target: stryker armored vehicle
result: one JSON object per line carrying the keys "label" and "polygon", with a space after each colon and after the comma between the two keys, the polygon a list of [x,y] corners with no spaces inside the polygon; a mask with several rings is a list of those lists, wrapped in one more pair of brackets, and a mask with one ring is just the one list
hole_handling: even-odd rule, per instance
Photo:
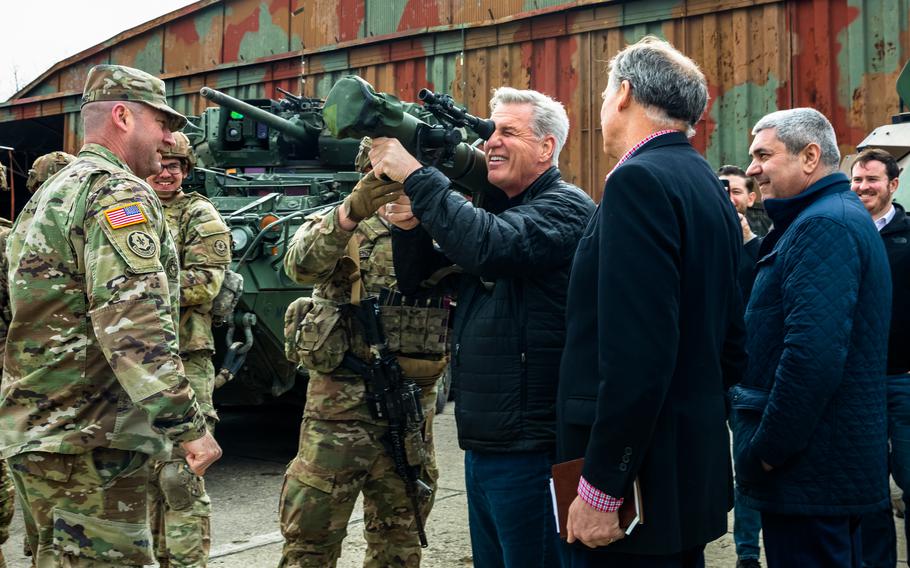
{"label": "stryker armored vehicle", "polygon": [[[347,77],[332,89],[326,103],[282,91],[286,98],[242,101],[205,87],[199,93],[220,106],[210,107],[186,129],[200,163],[184,182],[184,189],[205,194],[223,216],[231,232],[233,260],[230,268],[244,277],[243,292],[231,320],[214,330],[217,348],[215,369],[227,369],[232,379],[215,393],[217,403],[258,404],[285,394],[303,401],[306,377],[285,359],[283,325],[286,308],[293,300],[312,291],[291,281],[283,272],[283,258],[291,237],[309,213],[341,201],[361,178],[352,166],[361,136],[396,136],[424,163],[439,166],[461,190],[480,201],[488,186],[483,152],[463,141],[462,127],[471,127],[489,136],[493,124],[468,115],[447,96],[421,91],[426,106],[398,102],[394,96],[375,92],[363,79]],[[448,397],[448,376],[440,387],[439,409]]]}
{"label": "stryker armored vehicle", "polygon": [[232,319],[215,329],[217,351],[215,359],[216,369],[228,368],[233,378],[215,394],[220,403],[258,404],[287,393],[302,399],[305,380],[285,358],[283,328],[285,309],[291,301],[311,291],[286,277],[282,264],[285,248],[306,215],[322,207],[339,202],[361,178],[352,165],[358,146],[358,140],[340,140],[324,134],[321,100],[297,97],[287,92],[282,100],[261,99],[241,101],[205,87],[201,94],[224,107],[209,107],[186,128],[199,164],[184,182],[184,189],[205,194],[225,219],[232,237],[232,269],[244,278],[243,292]]}

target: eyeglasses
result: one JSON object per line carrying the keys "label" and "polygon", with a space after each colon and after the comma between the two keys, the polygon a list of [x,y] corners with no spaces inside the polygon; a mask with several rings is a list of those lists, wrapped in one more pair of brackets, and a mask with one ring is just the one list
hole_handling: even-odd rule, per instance
{"label": "eyeglasses", "polygon": [[172,174],[182,173],[183,169],[183,165],[179,162],[173,162],[162,166],[162,168]]}

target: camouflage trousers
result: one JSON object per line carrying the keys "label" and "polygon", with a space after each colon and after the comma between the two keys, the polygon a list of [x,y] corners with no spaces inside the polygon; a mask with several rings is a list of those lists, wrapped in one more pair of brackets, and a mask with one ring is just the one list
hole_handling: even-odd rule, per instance
{"label": "camouflage trousers", "polygon": [[147,454],[104,448],[97,448],[86,453],[73,455],[38,452],[23,453],[9,458],[8,463],[20,499],[33,553],[33,561],[37,568],[70,567],[112,568],[147,565],[154,563],[148,519],[147,498],[150,471]]}
{"label": "camouflage trousers", "polygon": [[[388,428],[368,422],[321,420],[305,416],[301,428],[298,453],[287,468],[280,500],[280,523],[285,542],[279,568],[330,568],[336,565],[351,514],[358,496],[362,491],[364,499],[364,532],[367,548],[363,564],[365,568],[416,567],[420,564],[421,552],[410,502],[402,479],[398,476],[381,440]],[[438,476],[432,437],[435,388],[426,388],[422,400],[426,420],[423,432],[427,456],[420,476],[432,489],[432,495],[421,504],[422,517],[425,523],[433,504]]]}
{"label": "camouflage trousers", "polygon": [[[6,462],[0,459],[0,546],[9,539],[9,529],[14,513],[15,492],[12,479],[7,469]],[[6,568],[6,562],[1,549],[0,552],[0,568]]]}
{"label": "camouflage trousers", "polygon": [[[152,528],[154,534],[155,554],[161,568],[203,568],[207,565],[211,544],[211,501],[205,490],[204,480],[189,471],[182,448],[175,448],[170,460],[160,461],[154,464],[149,496]],[[211,432],[217,419],[212,402],[214,371],[211,351],[197,351],[181,355],[188,380],[196,395]]]}

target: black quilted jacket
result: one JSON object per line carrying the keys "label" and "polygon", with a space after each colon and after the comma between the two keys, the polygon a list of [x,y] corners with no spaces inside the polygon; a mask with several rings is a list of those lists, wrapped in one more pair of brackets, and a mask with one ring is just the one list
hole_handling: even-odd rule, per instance
{"label": "black quilted jacket", "polygon": [[[452,374],[456,397],[455,411],[460,447],[470,450],[498,452],[553,451],[555,444],[555,403],[560,359],[565,339],[565,304],[570,267],[577,244],[595,208],[591,199],[578,188],[562,180],[559,171],[554,166],[540,176],[519,196],[484,210],[472,206],[464,197],[450,190],[448,179],[432,167],[419,170],[406,179],[405,189],[424,230],[393,231],[393,254],[399,286],[406,294],[441,263],[452,261],[465,270],[459,282],[452,337]],[[442,261],[433,251],[430,236],[438,243],[448,260]]]}
{"label": "black quilted jacket", "polygon": [[892,375],[910,373],[910,219],[901,205],[894,203],[896,213],[893,219],[880,231],[888,256],[891,268],[893,293],[892,315],[889,338],[888,367],[887,374]]}
{"label": "black quilted jacket", "polygon": [[[775,225],[763,242],[759,256],[757,276],[746,313],[748,368],[743,382],[731,390],[732,418],[735,422],[734,457],[738,490],[745,505],[767,512],[798,515],[853,515],[885,508],[888,502],[886,389],[885,372],[891,300],[891,281],[884,245],[869,216],[841,172],[823,178],[792,199],[767,199],[764,204]],[[761,460],[774,467],[770,472],[763,471]]]}

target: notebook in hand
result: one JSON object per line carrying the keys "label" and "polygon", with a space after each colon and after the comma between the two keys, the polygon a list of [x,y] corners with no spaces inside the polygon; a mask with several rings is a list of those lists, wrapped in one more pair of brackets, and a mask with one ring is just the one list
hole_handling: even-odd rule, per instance
{"label": "notebook in hand", "polygon": [[[583,458],[573,460],[553,465],[551,469],[552,475],[550,482],[550,489],[557,529],[561,538],[567,539],[566,526],[569,508],[576,496],[584,462]],[[626,535],[630,535],[635,527],[644,523],[644,517],[641,510],[641,490],[638,478],[636,477],[618,512],[620,523],[620,527],[624,529]]]}

